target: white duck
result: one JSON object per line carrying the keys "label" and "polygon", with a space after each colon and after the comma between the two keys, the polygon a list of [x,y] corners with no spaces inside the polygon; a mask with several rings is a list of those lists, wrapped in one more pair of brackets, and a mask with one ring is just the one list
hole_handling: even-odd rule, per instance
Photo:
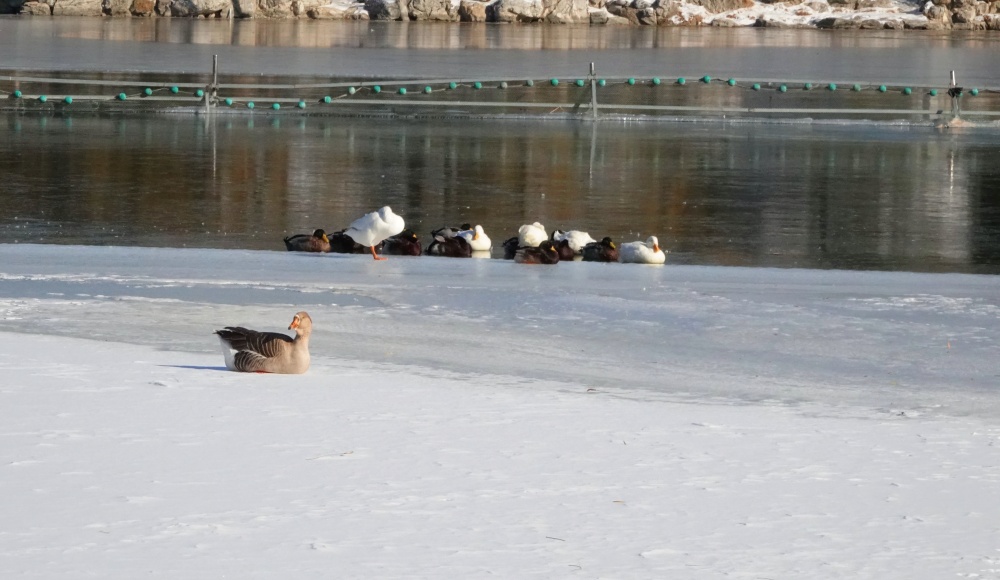
{"label": "white duck", "polygon": [[564,239],[568,241],[570,247],[577,256],[582,253],[583,247],[590,243],[596,243],[597,241],[589,235],[589,233],[577,230],[572,230],[564,232],[560,230],[553,231],[553,241],[560,242]]}
{"label": "white duck", "polygon": [[296,313],[288,328],[297,331],[294,339],[284,334],[269,332],[260,332],[241,327],[226,327],[215,332],[219,337],[225,360],[226,367],[231,370],[243,372],[298,374],[306,372],[311,364],[308,346],[312,325],[311,319],[305,311]]}
{"label": "white duck", "polygon": [[659,246],[657,236],[651,236],[644,242],[639,241],[621,244],[619,248],[619,262],[624,263],[664,264],[666,258],[665,253]]}
{"label": "white duck", "polygon": [[361,245],[370,247],[374,260],[385,260],[386,258],[377,255],[374,246],[387,238],[401,233],[405,226],[403,218],[393,213],[389,206],[385,206],[375,212],[369,213],[356,220],[343,232],[356,242]]}
{"label": "white duck", "polygon": [[519,247],[536,247],[549,238],[548,234],[543,225],[536,221],[532,224],[526,224],[521,226],[518,231],[518,243]]}
{"label": "white duck", "polygon": [[477,225],[473,228],[468,230],[459,231],[457,235],[466,239],[474,252],[481,251],[489,251],[492,247],[491,239],[486,235],[481,225]]}

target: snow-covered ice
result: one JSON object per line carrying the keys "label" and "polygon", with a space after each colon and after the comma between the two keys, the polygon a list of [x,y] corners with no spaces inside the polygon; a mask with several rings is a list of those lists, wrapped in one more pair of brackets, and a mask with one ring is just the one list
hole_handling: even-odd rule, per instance
{"label": "snow-covered ice", "polygon": [[[0,245],[0,577],[7,578],[470,578],[995,578],[1000,576],[1000,278],[987,276],[669,266],[575,263],[547,267],[488,260],[319,255],[223,250]],[[297,377],[226,372],[213,330],[229,324],[282,331],[297,310],[308,310],[314,322],[311,371]]]}

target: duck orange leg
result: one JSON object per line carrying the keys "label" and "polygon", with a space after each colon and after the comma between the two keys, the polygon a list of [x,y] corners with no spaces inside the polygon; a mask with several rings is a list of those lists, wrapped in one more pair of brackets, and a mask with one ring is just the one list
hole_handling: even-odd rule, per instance
{"label": "duck orange leg", "polygon": [[380,257],[376,252],[374,246],[370,246],[371,253],[374,259],[378,261],[381,260],[386,260],[388,259],[384,257]]}

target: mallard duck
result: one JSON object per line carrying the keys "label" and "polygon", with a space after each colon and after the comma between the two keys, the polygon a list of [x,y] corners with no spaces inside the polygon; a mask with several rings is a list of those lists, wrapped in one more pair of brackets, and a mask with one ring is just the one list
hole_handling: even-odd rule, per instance
{"label": "mallard duck", "polygon": [[438,236],[442,236],[448,238],[453,237],[464,231],[472,229],[471,223],[463,223],[460,227],[446,226],[432,231],[431,234],[432,238]]}
{"label": "mallard duck", "polygon": [[589,233],[577,230],[564,231],[560,230],[554,230],[552,236],[553,241],[559,242],[563,240],[567,240],[572,251],[576,254],[580,254],[584,246],[597,241],[589,235]]}
{"label": "mallard duck", "polygon": [[537,247],[543,241],[549,239],[549,235],[546,231],[544,226],[537,221],[532,224],[526,224],[521,226],[518,231],[518,245],[521,247]]}
{"label": "mallard duck", "polygon": [[619,258],[619,251],[610,237],[605,237],[599,242],[588,243],[583,249],[582,254],[583,261],[606,262],[617,262]]}
{"label": "mallard duck", "polygon": [[465,238],[471,247],[473,251],[489,251],[492,247],[491,239],[486,235],[482,226],[477,224],[475,227],[458,232],[458,236]]}
{"label": "mallard duck", "polygon": [[625,263],[660,264],[665,263],[665,252],[660,249],[657,236],[651,236],[644,242],[639,241],[627,243],[620,246],[619,253],[619,262]]}
{"label": "mallard duck", "polygon": [[558,263],[560,261],[559,254],[554,242],[550,240],[544,240],[536,247],[522,247],[518,249],[514,259],[516,263],[529,264],[544,264],[549,265]]}
{"label": "mallard duck", "polygon": [[503,259],[511,260],[515,258],[516,253],[519,247],[519,237],[511,237],[506,240],[502,243],[502,247],[504,251]]}
{"label": "mallard duck", "polygon": [[422,252],[422,247],[416,234],[411,229],[406,229],[399,234],[387,238],[382,244],[382,252],[391,255],[400,255],[419,256]]}
{"label": "mallard duck", "polygon": [[[330,246],[330,252],[335,253],[358,254],[369,253],[369,248],[358,243],[352,238],[346,234],[346,229],[341,231],[328,235]],[[375,249],[380,249],[377,245]]]}
{"label": "mallard duck", "polygon": [[428,247],[426,253],[431,255],[447,257],[468,258],[472,256],[472,250],[469,244],[464,238],[459,236],[447,237],[437,235]]}
{"label": "mallard duck", "polygon": [[356,220],[343,232],[358,243],[369,248],[374,259],[379,260],[386,259],[377,254],[375,246],[387,238],[402,232],[405,226],[403,218],[393,213],[389,206],[384,206],[378,210],[367,214]]}
{"label": "mallard duck", "polygon": [[311,317],[304,311],[296,313],[288,328],[296,333],[294,339],[282,333],[260,332],[241,327],[228,327],[214,332],[219,337],[225,359],[226,367],[231,370],[245,372],[292,374],[301,374],[308,370],[310,363],[308,345],[312,327]]}
{"label": "mallard duck", "polygon": [[286,237],[283,240],[288,251],[312,252],[330,252],[330,242],[324,230],[322,229],[317,229],[311,234],[302,234]]}
{"label": "mallard duck", "polygon": [[569,241],[565,239],[563,239],[557,242],[553,241],[558,254],[561,261],[571,261],[575,258],[576,254],[572,248]]}

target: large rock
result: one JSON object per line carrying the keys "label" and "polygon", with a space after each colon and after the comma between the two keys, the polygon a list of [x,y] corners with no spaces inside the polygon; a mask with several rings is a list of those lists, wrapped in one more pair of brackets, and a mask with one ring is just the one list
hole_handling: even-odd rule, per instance
{"label": "large rock", "polygon": [[292,4],[294,0],[257,0],[257,16],[269,18],[290,18],[294,16]]}
{"label": "large rock", "polygon": [[581,23],[585,23],[589,21],[589,0],[543,0],[546,12],[545,20],[551,23],[566,24]]}
{"label": "large rock", "polygon": [[153,15],[155,10],[155,0],[133,0],[130,10],[131,14],[138,17],[148,17]]}
{"label": "large rock", "polygon": [[173,0],[170,6],[170,12],[173,17],[191,17],[217,15],[221,15],[222,13],[231,9],[231,0]]}
{"label": "large rock", "polygon": [[541,20],[545,15],[544,6],[540,0],[498,0],[495,3],[489,6],[487,11],[489,20],[496,22],[536,22]]}
{"label": "large rock", "polygon": [[102,0],[57,0],[52,9],[52,14],[62,16],[102,16]]}
{"label": "large rock", "polygon": [[485,22],[487,17],[486,12],[487,3],[474,0],[462,0],[458,9],[458,13],[460,21],[465,22]]}
{"label": "large rock", "polygon": [[20,13],[25,2],[24,0],[0,0],[0,14],[16,14]]}
{"label": "large rock", "polygon": [[257,5],[255,0],[232,0],[233,12],[234,16],[238,18],[254,18],[256,14]]}
{"label": "large rock", "polygon": [[439,21],[458,21],[458,16],[457,12],[450,0],[411,0],[408,13],[411,20]]}
{"label": "large rock", "polygon": [[361,4],[357,4],[346,7],[333,4],[324,4],[307,9],[306,15],[310,18],[324,20],[368,20],[369,16],[367,12]]}
{"label": "large rock", "polygon": [[52,7],[47,4],[48,3],[33,1],[31,2],[26,2],[23,4],[19,13],[23,15],[52,15]]}
{"label": "large rock", "polygon": [[130,9],[132,0],[102,0],[102,10],[105,15],[116,17],[122,17],[131,15]]}
{"label": "large rock", "polygon": [[401,20],[405,11],[396,0],[365,0],[364,6],[371,20]]}
{"label": "large rock", "polygon": [[708,12],[714,14],[728,12],[739,9],[749,8],[754,5],[754,0],[693,0],[692,3],[703,7]]}
{"label": "large rock", "polygon": [[989,14],[984,17],[984,22],[987,30],[995,31],[1000,30],[1000,14]]}

